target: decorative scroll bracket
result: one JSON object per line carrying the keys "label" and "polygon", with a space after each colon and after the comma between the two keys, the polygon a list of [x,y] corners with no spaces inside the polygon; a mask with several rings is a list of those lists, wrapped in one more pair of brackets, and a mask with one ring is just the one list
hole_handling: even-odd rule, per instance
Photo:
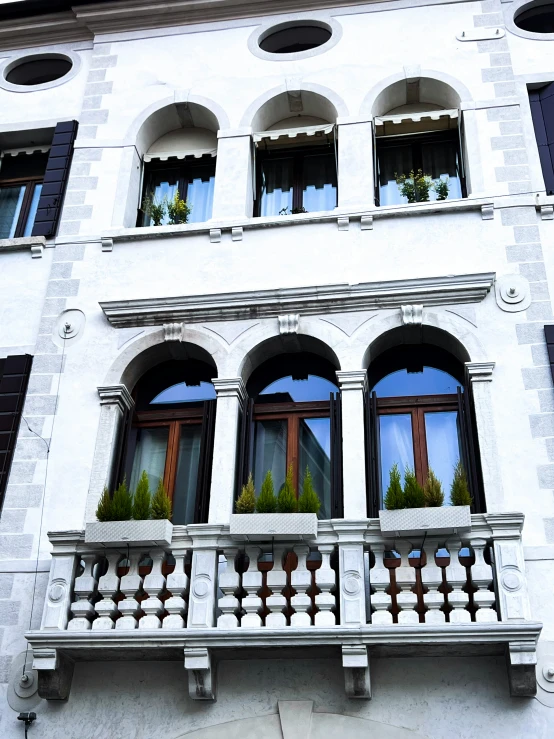
{"label": "decorative scroll bracket", "polygon": [[215,669],[212,669],[212,663],[210,651],[206,648],[185,648],[184,653],[184,666],[188,673],[189,693],[190,697],[194,700],[216,701],[216,693]]}
{"label": "decorative scroll bracket", "polygon": [[70,692],[74,667],[73,661],[57,649],[45,649],[35,649],[33,653],[33,662],[32,669],[38,671],[38,693],[41,698],[48,700],[66,700]]}
{"label": "decorative scroll bracket", "polygon": [[345,691],[348,698],[355,699],[363,699],[367,700],[371,699],[371,688],[369,664],[369,659],[366,645],[342,645],[342,661],[345,679]]}

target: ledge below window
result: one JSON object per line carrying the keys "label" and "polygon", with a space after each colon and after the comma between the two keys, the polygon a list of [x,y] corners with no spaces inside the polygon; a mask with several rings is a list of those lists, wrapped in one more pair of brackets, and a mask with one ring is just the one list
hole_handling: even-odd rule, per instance
{"label": "ledge below window", "polygon": [[36,237],[22,237],[10,239],[0,239],[0,254],[5,252],[26,251],[30,251],[32,258],[41,258],[43,254],[43,249],[55,244],[47,244],[45,237],[41,236]]}

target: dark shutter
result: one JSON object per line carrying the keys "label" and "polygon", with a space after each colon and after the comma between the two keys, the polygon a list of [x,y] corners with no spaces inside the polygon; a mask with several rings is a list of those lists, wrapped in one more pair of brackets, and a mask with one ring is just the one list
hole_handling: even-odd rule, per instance
{"label": "dark shutter", "polygon": [[17,438],[21,416],[25,400],[30,372],[33,361],[31,355],[20,355],[16,356],[10,356],[0,361],[0,508],[4,498],[12,460]]}
{"label": "dark shutter", "polygon": [[342,411],[341,392],[334,394],[330,393],[330,444],[331,458],[330,462],[331,470],[331,510],[330,514],[332,518],[343,518],[344,514],[343,507],[343,469],[342,446]]}
{"label": "dark shutter", "polygon": [[213,456],[215,423],[216,411],[216,400],[209,400],[204,402],[199,464],[197,483],[196,500],[195,523],[208,523],[210,490]]}
{"label": "dark shutter", "polygon": [[483,487],[480,454],[474,408],[472,383],[466,371],[466,379],[464,391],[459,387],[457,391],[458,405],[458,417],[460,432],[461,451],[462,461],[467,476],[469,492],[473,499],[472,512],[479,513],[486,513],[486,506]]}
{"label": "dark shutter", "polygon": [[546,190],[548,194],[554,194],[554,82],[541,89],[529,92],[531,111]]}
{"label": "dark shutter", "polygon": [[366,393],[364,407],[365,435],[366,447],[365,463],[366,478],[367,500],[368,517],[373,518],[378,517],[380,505],[380,465],[379,442],[379,419],[377,413],[377,397],[375,391],[370,394]]}
{"label": "dark shutter", "polygon": [[239,426],[239,435],[237,447],[236,473],[235,492],[235,499],[240,494],[242,486],[246,483],[251,470],[250,456],[253,420],[254,408],[254,401],[250,398],[246,398],[242,405]]}
{"label": "dark shutter", "polygon": [[134,407],[130,410],[126,408],[124,412],[122,421],[116,443],[116,449],[114,459],[114,489],[126,479],[129,485],[130,482],[138,429],[133,428]]}
{"label": "dark shutter", "polygon": [[545,325],[544,328],[546,342],[548,355],[553,382],[554,384],[554,325]]}
{"label": "dark shutter", "polygon": [[78,124],[76,120],[57,124],[54,134],[46,168],[43,184],[33,228],[32,236],[55,237],[62,206],[73,154],[74,142],[77,134]]}

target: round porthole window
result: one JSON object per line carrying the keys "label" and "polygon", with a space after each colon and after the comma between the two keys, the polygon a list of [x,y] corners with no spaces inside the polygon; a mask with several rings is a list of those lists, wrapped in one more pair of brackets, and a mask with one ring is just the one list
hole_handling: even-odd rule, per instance
{"label": "round porthole window", "polygon": [[274,54],[290,54],[308,51],[323,46],[332,38],[332,31],[330,27],[322,23],[299,22],[284,24],[269,29],[260,37],[259,46],[262,51]]}
{"label": "round porthole window", "polygon": [[7,67],[5,74],[5,80],[12,85],[28,87],[42,85],[56,81],[64,77],[71,71],[73,64],[71,59],[62,55],[43,55],[39,56],[26,57]]}
{"label": "round porthole window", "polygon": [[515,16],[514,22],[517,27],[528,32],[540,34],[550,34],[554,33],[554,3],[536,3],[522,7],[524,8]]}

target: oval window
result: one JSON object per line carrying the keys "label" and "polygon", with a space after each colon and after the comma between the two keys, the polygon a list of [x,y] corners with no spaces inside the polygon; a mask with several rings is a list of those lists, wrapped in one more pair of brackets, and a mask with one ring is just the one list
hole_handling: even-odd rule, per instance
{"label": "oval window", "polygon": [[527,7],[515,17],[514,21],[516,26],[525,31],[541,34],[549,34],[554,33],[554,3],[548,3],[546,4],[535,4]]}
{"label": "oval window", "polygon": [[331,38],[332,32],[330,28],[324,25],[308,24],[304,23],[278,27],[277,29],[270,29],[259,42],[259,45],[262,50],[270,53],[281,54],[297,53],[313,49],[323,45]]}
{"label": "oval window", "polygon": [[65,76],[72,68],[73,64],[71,60],[66,57],[47,57],[24,59],[11,68],[6,75],[6,81],[14,85],[27,86],[35,86],[55,81]]}

